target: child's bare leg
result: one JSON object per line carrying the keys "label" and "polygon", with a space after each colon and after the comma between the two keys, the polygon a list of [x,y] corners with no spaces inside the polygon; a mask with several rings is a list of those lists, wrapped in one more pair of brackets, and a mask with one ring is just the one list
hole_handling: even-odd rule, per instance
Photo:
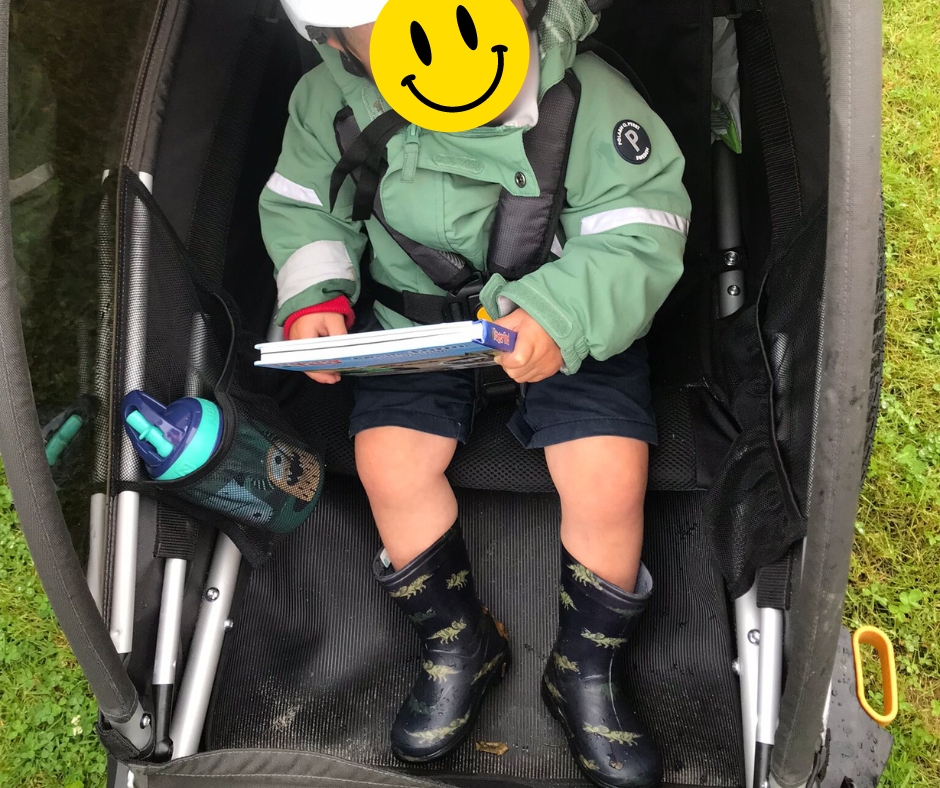
{"label": "child's bare leg", "polygon": [[603,436],[580,439],[547,447],[545,453],[551,475],[560,496],[562,511],[561,539],[569,554],[600,577],[628,592],[633,592],[639,565],[643,534],[643,509],[648,467],[648,445],[644,442],[624,437]]}
{"label": "child's bare leg", "polygon": [[395,569],[401,569],[446,533],[455,522],[457,515],[457,501],[444,473],[456,449],[457,440],[405,428],[388,426],[368,429],[356,435],[355,448],[357,469],[368,496],[383,544]]}

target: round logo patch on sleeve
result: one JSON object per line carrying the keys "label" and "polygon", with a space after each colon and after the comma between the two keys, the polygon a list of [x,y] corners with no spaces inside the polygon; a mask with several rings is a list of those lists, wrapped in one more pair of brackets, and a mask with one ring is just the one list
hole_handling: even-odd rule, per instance
{"label": "round logo patch on sleeve", "polygon": [[622,120],[615,125],[613,136],[613,140],[616,151],[627,162],[638,165],[647,161],[651,154],[651,142],[648,134],[641,125],[631,120]]}

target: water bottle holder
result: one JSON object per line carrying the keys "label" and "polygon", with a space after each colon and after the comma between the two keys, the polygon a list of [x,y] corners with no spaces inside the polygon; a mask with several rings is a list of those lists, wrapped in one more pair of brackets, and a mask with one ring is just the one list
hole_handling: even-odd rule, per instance
{"label": "water bottle holder", "polygon": [[[120,318],[115,334],[114,401],[119,404],[131,389],[143,391],[164,405],[190,395],[212,400],[221,408],[223,432],[219,447],[198,470],[172,481],[141,480],[144,472],[127,474],[124,451],[127,444],[122,417],[114,419],[109,474],[112,491],[138,490],[201,524],[217,527],[231,537],[249,562],[257,566],[269,556],[280,539],[302,524],[313,513],[324,481],[320,458],[285,420],[274,397],[280,394],[284,378],[253,366],[255,337],[244,330],[236,304],[220,286],[207,281],[150,193],[133,172],[122,169],[119,192],[123,220],[118,237],[118,273],[116,311]],[[141,257],[142,238],[147,239],[145,254]],[[140,366],[126,366],[133,357]]]}
{"label": "water bottle holder", "polygon": [[287,425],[275,423],[281,419],[272,413],[258,414],[259,404],[217,390],[215,398],[222,412],[223,434],[219,448],[210,460],[196,472],[172,481],[154,483],[163,495],[172,499],[170,503],[198,519],[230,533],[234,525],[246,537],[259,528],[269,536],[285,535],[301,525],[313,511],[322,489],[323,473],[319,457],[307,448]]}

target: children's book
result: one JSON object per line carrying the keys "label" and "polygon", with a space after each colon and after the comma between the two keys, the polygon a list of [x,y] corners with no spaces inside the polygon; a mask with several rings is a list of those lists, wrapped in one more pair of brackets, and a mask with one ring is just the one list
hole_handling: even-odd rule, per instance
{"label": "children's book", "polygon": [[463,369],[493,364],[497,353],[513,351],[516,333],[488,321],[479,320],[363,333],[259,344],[260,359],[254,363],[258,366],[308,372],[329,371],[352,375],[400,374],[442,370]]}

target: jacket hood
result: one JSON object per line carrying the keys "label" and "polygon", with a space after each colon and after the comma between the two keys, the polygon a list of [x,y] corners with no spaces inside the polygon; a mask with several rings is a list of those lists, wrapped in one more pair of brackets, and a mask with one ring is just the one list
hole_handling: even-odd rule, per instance
{"label": "jacket hood", "polygon": [[[541,60],[541,71],[543,78],[543,84],[547,82],[546,68],[551,72],[552,81],[543,88],[543,92],[561,79],[565,70],[573,64],[576,56],[578,43],[595,31],[598,24],[598,17],[590,11],[584,0],[550,0],[546,11],[538,29]],[[561,73],[555,76],[554,69],[561,67]]]}
{"label": "jacket hood", "polygon": [[[590,11],[584,0],[551,0],[538,29],[540,57],[540,78],[539,99],[551,87],[562,79],[566,70],[573,65],[577,52],[577,44],[597,29],[598,17]],[[353,75],[346,71],[338,52],[325,44],[314,44],[335,81],[342,91],[347,102],[352,108],[360,124],[369,122],[389,108],[374,85],[370,80]],[[361,109],[366,112],[360,117]]]}

